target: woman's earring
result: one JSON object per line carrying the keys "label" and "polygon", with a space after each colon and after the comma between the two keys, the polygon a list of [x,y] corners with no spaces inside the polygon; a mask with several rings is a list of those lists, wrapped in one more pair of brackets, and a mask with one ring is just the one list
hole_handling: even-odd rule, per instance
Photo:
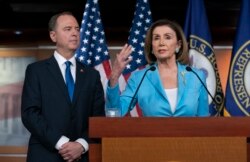
{"label": "woman's earring", "polygon": [[176,55],[177,53],[178,55],[180,48],[176,48],[175,51]]}

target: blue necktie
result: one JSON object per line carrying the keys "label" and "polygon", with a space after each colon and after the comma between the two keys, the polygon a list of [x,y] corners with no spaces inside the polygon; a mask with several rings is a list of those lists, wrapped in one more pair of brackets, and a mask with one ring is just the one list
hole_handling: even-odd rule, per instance
{"label": "blue necktie", "polygon": [[71,100],[72,102],[74,90],[74,82],[71,72],[70,67],[72,63],[70,61],[66,61],[65,64],[66,64],[65,77],[66,81],[66,85],[68,89],[68,92]]}

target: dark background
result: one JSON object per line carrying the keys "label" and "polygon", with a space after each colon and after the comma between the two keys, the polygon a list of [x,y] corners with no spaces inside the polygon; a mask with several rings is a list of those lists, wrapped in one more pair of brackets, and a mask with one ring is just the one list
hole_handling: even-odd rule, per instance
{"label": "dark background", "polygon": [[[19,44],[28,43],[33,44],[50,43],[47,27],[48,19],[55,13],[62,11],[70,11],[74,13],[80,23],[81,22],[86,2],[86,0],[0,0],[0,45],[7,44]],[[231,45],[234,39],[236,27],[240,11],[241,0],[204,0],[214,46],[215,45]],[[135,8],[136,0],[99,0],[99,4],[101,16],[108,44],[109,43],[125,43],[127,39],[129,30],[131,25]],[[153,20],[156,20],[162,18],[166,18],[177,21],[182,26],[184,26],[185,17],[188,0],[149,0],[150,6],[152,12]],[[22,34],[18,35],[15,34],[16,29],[22,31]]]}

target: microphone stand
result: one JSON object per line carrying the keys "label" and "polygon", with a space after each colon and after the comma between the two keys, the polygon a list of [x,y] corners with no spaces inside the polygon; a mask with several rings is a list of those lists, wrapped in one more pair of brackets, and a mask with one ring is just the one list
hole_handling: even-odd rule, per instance
{"label": "microphone stand", "polygon": [[144,79],[148,71],[154,71],[156,68],[153,66],[151,66],[151,67],[147,69],[144,73],[142,78],[134,94],[131,101],[130,102],[129,106],[128,107],[128,111],[125,116],[130,112],[132,104],[133,104],[136,94],[137,94],[140,87],[142,83],[142,82]]}
{"label": "microphone stand", "polygon": [[210,92],[207,88],[206,86],[196,72],[194,71],[193,70],[191,67],[188,66],[187,65],[186,70],[189,71],[193,72],[202,84],[203,86],[206,90],[209,95],[212,99],[212,100],[216,105],[215,104],[216,108],[216,112],[217,110],[216,116],[220,116],[220,114],[221,112],[219,111],[222,111],[217,108],[218,103],[217,102],[214,98]]}

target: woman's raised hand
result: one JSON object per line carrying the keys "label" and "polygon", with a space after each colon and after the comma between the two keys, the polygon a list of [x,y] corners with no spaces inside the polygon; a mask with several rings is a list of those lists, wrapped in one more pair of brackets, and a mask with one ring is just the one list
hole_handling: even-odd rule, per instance
{"label": "woman's raised hand", "polygon": [[112,72],[110,78],[110,86],[112,87],[116,85],[118,81],[120,76],[128,63],[132,60],[132,56],[131,58],[130,55],[132,52],[132,46],[127,44],[125,44],[120,52],[116,55],[116,59],[114,61],[112,68]]}

